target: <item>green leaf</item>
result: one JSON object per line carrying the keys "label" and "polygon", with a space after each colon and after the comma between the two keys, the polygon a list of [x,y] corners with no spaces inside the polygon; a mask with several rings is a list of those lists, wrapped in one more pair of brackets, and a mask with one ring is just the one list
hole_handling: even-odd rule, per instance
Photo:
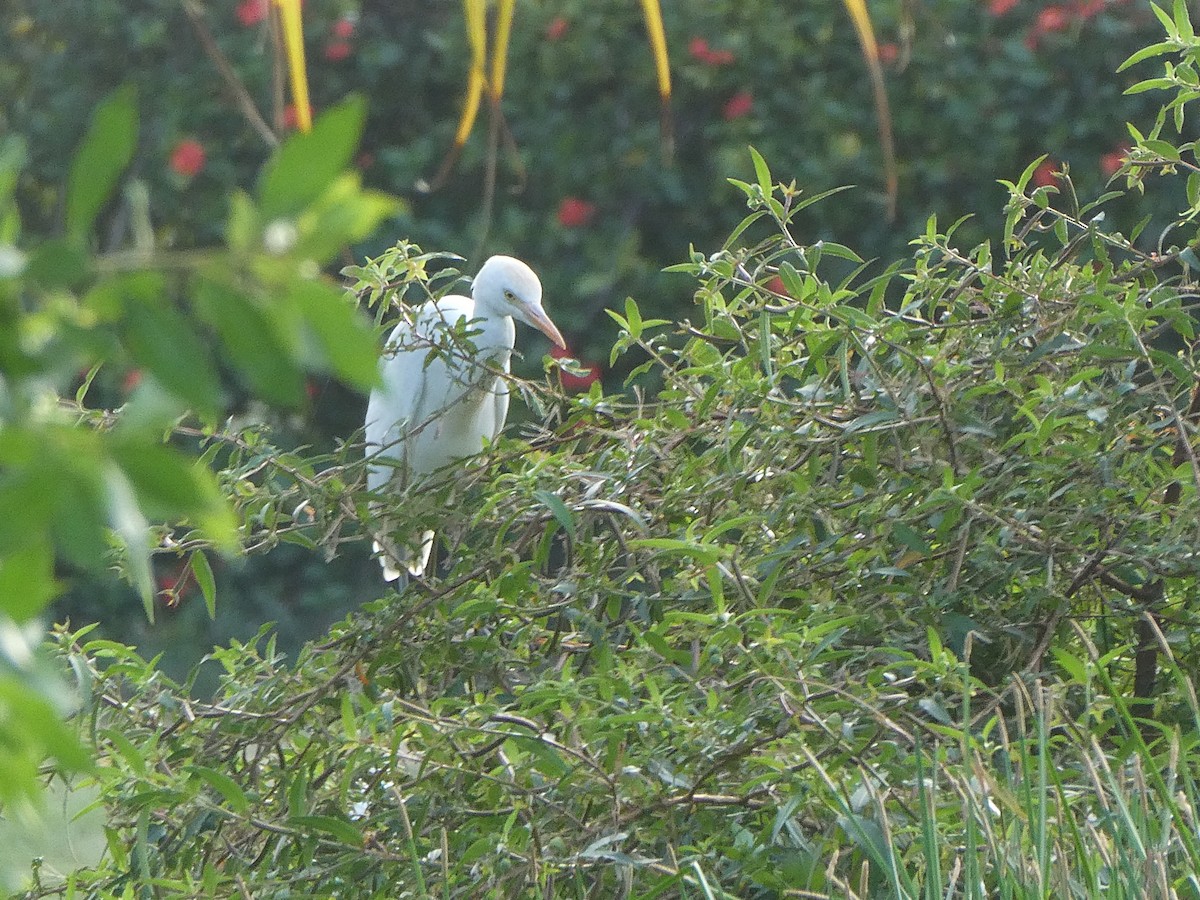
{"label": "green leaf", "polygon": [[365,119],[366,107],[362,97],[354,97],[320,115],[309,133],[295,133],[280,146],[264,169],[259,184],[260,214],[267,223],[277,217],[295,216],[322,194],[338,174],[348,166],[358,145]]}
{"label": "green leaf", "polygon": [[1171,41],[1164,41],[1141,49],[1133,54],[1120,65],[1116,71],[1121,72],[1135,64],[1149,58],[1175,52],[1178,48],[1176,43]]}
{"label": "green leaf", "polygon": [[362,190],[360,174],[354,170],[341,174],[332,181],[328,188],[304,213],[297,222],[299,238],[291,252],[300,257],[323,263],[328,262],[347,246],[363,240],[373,234],[381,221],[403,209],[404,205],[399,199],[379,192]]}
{"label": "green leaf", "polygon": [[132,772],[136,775],[144,776],[149,772],[146,760],[135,744],[119,730],[115,728],[104,728],[99,731],[99,736],[105,738],[126,762]]}
{"label": "green leaf", "polygon": [[655,550],[665,555],[682,555],[690,557],[709,565],[714,564],[723,556],[727,556],[728,552],[726,548],[720,545],[669,538],[639,538],[628,542],[630,548],[639,548]]}
{"label": "green leaf", "polygon": [[900,421],[899,413],[893,409],[883,409],[860,416],[846,423],[845,430],[847,434],[870,429]]}
{"label": "green leaf", "polygon": [[572,513],[560,497],[552,492],[544,490],[539,490],[534,492],[533,496],[549,510],[554,518],[563,528],[571,539],[575,540],[575,525]]}
{"label": "green leaf", "polygon": [[48,540],[31,544],[22,550],[0,557],[0,610],[17,623],[26,622],[41,612],[60,590],[54,576],[54,557],[52,545]]}
{"label": "green leaf", "polygon": [[243,190],[235,190],[230,200],[230,207],[225,230],[225,240],[230,249],[239,252],[250,252],[260,248],[262,224],[252,198]]}
{"label": "green leaf", "polygon": [[110,465],[106,470],[105,479],[109,524],[125,548],[128,574],[141,599],[148,620],[154,622],[154,584],[150,560],[151,549],[149,523],[137,503],[135,492],[125,474],[118,467]]}
{"label": "green leaf", "polygon": [[309,807],[309,781],[306,768],[298,768],[287,789],[287,802],[289,817],[294,820],[301,818],[306,814]]}
{"label": "green leaf", "polygon": [[770,172],[767,164],[762,156],[752,145],[748,147],[753,163],[758,183],[762,190],[765,196],[772,192],[772,181]]}
{"label": "green leaf", "polygon": [[205,604],[210,620],[215,620],[216,612],[216,604],[215,581],[211,566],[206,555],[198,550],[191,555],[189,565],[197,583],[201,589]]}
{"label": "green leaf", "polygon": [[152,374],[161,385],[185,401],[206,418],[214,417],[221,403],[221,385],[211,354],[180,312],[176,310],[167,296],[135,296],[126,298],[126,313],[124,319],[124,338],[134,363]]}
{"label": "green leaf", "polygon": [[232,362],[245,377],[256,395],[275,405],[294,408],[300,406],[305,397],[304,376],[293,359],[277,320],[252,298],[222,283],[206,280],[198,284],[194,297],[197,313],[213,326]]}
{"label": "green leaf", "polygon": [[69,288],[77,287],[87,278],[89,267],[89,259],[81,244],[65,239],[52,239],[41,244],[29,255],[24,274],[30,281],[44,288],[50,289],[62,287]]}
{"label": "green leaf", "polygon": [[363,842],[362,834],[357,827],[347,820],[323,815],[292,816],[287,820],[287,824],[292,827],[314,830],[327,834],[344,843],[354,846],[362,846]]}
{"label": "green leaf", "polygon": [[68,178],[66,205],[66,225],[68,234],[75,239],[86,239],[100,210],[114,190],[121,174],[129,164],[136,145],[138,128],[136,96],[132,85],[126,85],[110,93],[95,110],[89,129],[72,163]]}
{"label": "green leaf", "polygon": [[249,803],[243,790],[233,779],[221,772],[201,765],[187,765],[185,770],[217,791],[233,811],[241,815],[247,814],[249,810]]}
{"label": "green leaf", "polygon": [[290,287],[290,298],[294,303],[305,331],[309,337],[313,357],[307,361],[315,367],[331,371],[349,384],[365,389],[373,387],[378,377],[377,363],[379,350],[374,333],[367,322],[341,291],[321,281],[295,281]]}
{"label": "green leaf", "polygon": [[640,337],[643,329],[643,325],[639,309],[635,300],[631,297],[627,297],[625,303],[625,318],[626,324],[630,337],[636,340]]}

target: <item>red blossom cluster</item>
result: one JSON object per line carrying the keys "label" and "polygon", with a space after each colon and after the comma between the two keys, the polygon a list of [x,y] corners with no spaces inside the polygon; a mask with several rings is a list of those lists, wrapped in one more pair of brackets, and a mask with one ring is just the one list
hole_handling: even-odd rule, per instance
{"label": "red blossom cluster", "polygon": [[725,120],[732,121],[749,115],[753,108],[753,95],[747,90],[743,90],[736,93],[725,102],[722,109],[722,115]]}
{"label": "red blossom cluster", "polygon": [[689,54],[695,59],[708,66],[714,67],[732,64],[735,60],[732,52],[728,50],[712,50],[706,39],[698,36],[692,38],[689,44]]}
{"label": "red blossom cluster", "polygon": [[557,220],[564,228],[577,228],[585,226],[590,223],[596,212],[596,208],[593,203],[576,197],[566,197],[561,202],[557,214]]}
{"label": "red blossom cluster", "polygon": [[262,22],[266,17],[268,10],[268,0],[243,0],[236,7],[235,14],[239,22],[245,27],[252,27]]}
{"label": "red blossom cluster", "polygon": [[1050,157],[1046,157],[1038,166],[1035,170],[1031,178],[1032,184],[1036,187],[1045,187],[1055,185],[1058,179],[1056,173],[1060,166],[1058,162]]}
{"label": "red blossom cluster", "polygon": [[1102,155],[1099,162],[1100,170],[1106,178],[1110,178],[1118,172],[1126,161],[1131,145],[1127,142],[1121,142],[1108,152]]}
{"label": "red blossom cluster", "polygon": [[[1066,31],[1073,23],[1085,21],[1103,12],[1108,0],[1075,0],[1070,3],[1045,5],[1040,9],[1025,39],[1026,46],[1031,50],[1036,50],[1042,38],[1048,34]],[[1019,0],[990,0],[989,9],[995,15],[1000,15],[1014,7]]]}
{"label": "red blossom cluster", "polygon": [[178,141],[170,155],[168,161],[169,168],[178,175],[189,178],[193,177],[203,170],[206,160],[206,155],[203,145],[195,139],[189,138]]}
{"label": "red blossom cluster", "polygon": [[353,49],[350,40],[355,32],[355,24],[351,19],[343,17],[335,22],[331,29],[332,39],[324,46],[324,57],[331,62],[339,62],[349,57]]}
{"label": "red blossom cluster", "polygon": [[545,36],[547,40],[554,41],[560,40],[566,33],[569,28],[569,23],[566,18],[559,16],[552,20],[546,27],[545,32]]}

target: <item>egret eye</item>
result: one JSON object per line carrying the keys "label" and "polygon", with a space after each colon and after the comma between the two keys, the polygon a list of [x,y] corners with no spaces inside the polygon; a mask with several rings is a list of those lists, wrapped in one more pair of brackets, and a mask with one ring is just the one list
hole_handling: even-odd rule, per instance
{"label": "egret eye", "polygon": [[510,302],[516,302],[516,297],[514,293],[510,290],[505,290],[504,295],[505,299]]}

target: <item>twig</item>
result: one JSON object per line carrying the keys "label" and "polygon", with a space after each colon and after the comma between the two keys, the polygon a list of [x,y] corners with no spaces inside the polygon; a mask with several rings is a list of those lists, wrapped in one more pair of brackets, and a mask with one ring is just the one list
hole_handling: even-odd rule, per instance
{"label": "twig", "polygon": [[234,99],[243,116],[269,147],[274,148],[280,141],[258,110],[251,96],[238,76],[226,56],[222,53],[204,19],[203,10],[195,0],[183,0],[183,8],[200,42],[203,49],[218,71],[227,88],[232,92]]}

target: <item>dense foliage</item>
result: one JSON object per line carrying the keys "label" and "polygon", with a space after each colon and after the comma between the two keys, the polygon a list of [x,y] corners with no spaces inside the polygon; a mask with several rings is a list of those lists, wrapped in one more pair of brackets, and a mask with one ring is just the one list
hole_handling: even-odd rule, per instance
{"label": "dense foliage", "polygon": [[[1103,205],[1055,209],[1067,195],[1015,183],[1004,243],[963,252],[932,221],[909,267],[832,284],[820,276],[829,259],[855,257],[841,245],[799,245],[789,229],[807,202],[772,182],[761,158],[739,241],[678,268],[697,279],[697,316],[679,325],[644,319],[630,300],[616,352],[639,346],[665,384],[655,403],[593,392],[570,401],[527,383],[558,415],[531,443],[505,438],[482,462],[407,503],[414,527],[435,522],[447,540],[438,576],[365,608],[286,666],[268,637],[215,652],[223,683],[213,702],[195,702],[126,649],[64,633],[61,646],[95,685],[94,727],[109,764],[100,775],[119,835],[100,888],[155,877],[160,887],[207,896],[239,881],[256,895],[477,896],[699,893],[770,897],[795,888],[823,895],[938,896],[950,885],[963,892],[1142,896],[1147,872],[1168,897],[1200,863],[1188,805],[1197,799],[1191,748],[1200,711],[1183,689],[1194,677],[1196,462],[1175,460],[1195,367],[1191,352],[1160,349],[1168,336],[1190,344],[1189,292],[1155,274],[1165,264],[1095,223]],[[276,477],[239,501],[247,527],[279,528],[261,509],[310,508],[318,521],[291,526],[329,547],[365,508],[358,462],[344,460],[315,478],[289,477],[289,461],[266,461]],[[1148,613],[1173,687],[1135,728],[1131,628]],[[422,279],[408,246],[358,274]],[[1161,580],[1164,607],[1145,609],[1138,601]],[[1115,813],[1134,801],[1162,811]]]}
{"label": "dense foliage", "polygon": [[[741,218],[726,176],[750,177],[748,142],[808,192],[854,183],[858,188],[807,210],[797,237],[838,241],[883,264],[908,255],[906,244],[932,213],[946,224],[978,212],[957,231],[964,246],[999,235],[993,211],[1005,201],[996,179],[1010,179],[1037,155],[1051,154],[1034,176],[1040,186],[1064,163],[1081,193],[1095,196],[1122,160],[1130,139],[1123,122],[1149,122],[1157,106],[1150,96],[1121,94],[1135,76],[1112,74],[1121,60],[1158,33],[1148,5],[1135,2],[1041,4],[960,0],[872,8],[887,76],[900,178],[896,217],[889,219],[877,123],[862,56],[840,5],[714,1],[664,9],[672,58],[674,153],[664,158],[652,64],[638,2],[518,4],[504,102],[505,125],[493,140],[485,115],[448,181],[429,194],[416,187],[434,179],[452,142],[470,54],[459,4],[307,0],[304,11],[313,100],[318,112],[337,105],[352,91],[370,99],[363,141],[352,159],[366,186],[402,196],[406,202],[354,255],[377,255],[398,237],[465,255],[469,272],[490,252],[513,252],[534,264],[545,281],[547,304],[578,356],[615,391],[640,357],[607,358],[617,328],[606,314],[634,295],[646,314],[674,320],[690,314],[690,286],[660,270],[686,257],[691,246],[711,252]],[[102,92],[133,83],[143,115],[126,178],[144,187],[107,203],[95,229],[99,249],[127,246],[135,223],[158,248],[210,247],[222,239],[231,191],[250,188],[277,135],[288,135],[295,121],[282,90],[280,44],[266,0],[208,3],[150,0],[132,5],[114,0],[15,1],[0,8],[0,31],[11,38],[0,58],[0,130],[25,136],[28,160],[16,187],[28,234],[55,234],[70,160]],[[127,589],[72,579],[56,613],[82,622],[100,616],[105,632],[167,654],[166,667],[178,677],[213,644],[252,635],[258,621],[277,621],[281,648],[291,651],[376,590],[361,554],[324,562],[287,546],[246,566],[214,561],[214,574],[229,600],[210,622],[194,579],[165,556],[154,567],[163,607],[152,629]],[[317,372],[300,416],[271,417],[255,406],[251,417],[270,420],[279,447],[311,446],[329,453],[362,422],[362,396]],[[1147,197],[1132,195],[1107,206],[1109,226],[1130,231],[1143,216],[1152,216],[1151,234],[1165,229],[1176,201],[1151,181]],[[92,403],[119,406],[137,373],[109,365],[92,381]],[[229,411],[247,413],[248,391],[227,392]],[[540,349],[534,345],[521,373],[537,372]]]}

